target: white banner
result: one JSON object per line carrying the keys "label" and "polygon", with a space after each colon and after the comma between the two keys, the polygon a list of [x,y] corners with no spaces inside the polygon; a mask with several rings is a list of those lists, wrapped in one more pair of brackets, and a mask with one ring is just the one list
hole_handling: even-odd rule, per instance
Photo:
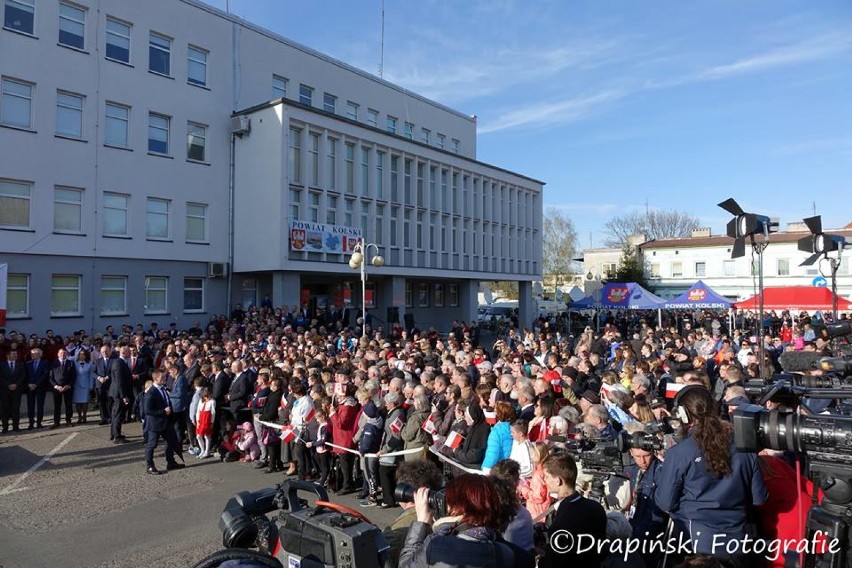
{"label": "white banner", "polygon": [[289,234],[291,251],[300,251],[345,254],[353,252],[354,247],[364,236],[361,228],[348,227],[319,223],[291,220]]}

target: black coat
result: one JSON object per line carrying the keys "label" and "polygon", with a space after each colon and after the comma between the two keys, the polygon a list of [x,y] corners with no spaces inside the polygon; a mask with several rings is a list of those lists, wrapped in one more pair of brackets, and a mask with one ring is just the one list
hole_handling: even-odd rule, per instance
{"label": "black coat", "polygon": [[116,399],[130,398],[132,391],[131,372],[128,364],[122,358],[114,358],[110,366],[110,373],[111,381],[108,393],[111,398]]}
{"label": "black coat", "polygon": [[49,363],[42,358],[38,361],[37,365],[35,361],[28,362],[26,368],[26,380],[29,385],[35,385],[39,388],[43,389],[47,387],[50,367]]}
{"label": "black coat", "polygon": [[159,390],[155,385],[144,394],[144,402],[145,430],[152,432],[163,432],[169,427],[170,421],[170,417],[165,411],[170,405],[168,392]]}
{"label": "black coat", "polygon": [[0,388],[7,391],[9,386],[13,384],[17,386],[18,392],[22,392],[26,384],[26,365],[19,361],[15,361],[15,366],[14,370],[9,368],[9,362],[0,363]]}
{"label": "black coat", "polygon": [[485,456],[487,443],[491,428],[484,420],[472,424],[462,444],[455,452],[454,457],[463,465],[474,467],[480,467]]}
{"label": "black coat", "polygon": [[76,378],[76,367],[73,361],[66,359],[64,364],[58,360],[54,361],[51,367],[49,377],[49,382],[51,387],[60,387],[73,386]]}
{"label": "black coat", "polygon": [[250,392],[249,377],[247,373],[243,372],[233,379],[228,393],[230,397],[230,408],[233,414],[247,407]]}
{"label": "black coat", "polygon": [[228,394],[231,384],[231,378],[225,371],[221,371],[216,376],[213,383],[211,397],[216,401],[217,409],[228,405],[224,395]]}
{"label": "black coat", "polygon": [[283,395],[283,391],[279,390],[274,392],[270,390],[262,411],[260,414],[260,420],[268,422],[272,422],[279,423],[279,411]]}

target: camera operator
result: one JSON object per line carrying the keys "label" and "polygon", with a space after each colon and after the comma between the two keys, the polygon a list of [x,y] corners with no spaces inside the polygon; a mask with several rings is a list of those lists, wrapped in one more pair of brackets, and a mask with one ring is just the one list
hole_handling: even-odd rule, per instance
{"label": "camera operator", "polygon": [[[630,481],[631,499],[627,515],[632,529],[632,537],[638,539],[653,540],[665,531],[666,516],[655,503],[655,495],[657,488],[656,480],[661,464],[653,452],[640,448],[631,448],[629,452],[634,464],[625,467],[624,473]],[[642,555],[647,566],[656,566],[659,559],[655,551]]]}
{"label": "camera operator", "polygon": [[688,436],[682,442],[667,450],[665,462],[658,473],[655,500],[660,509],[669,513],[673,521],[672,539],[682,535],[692,542],[693,552],[723,557],[731,567],[750,566],[749,558],[741,554],[727,552],[729,543],[736,552],[736,541],[742,542],[747,532],[747,508],[764,504],[768,496],[759,468],[756,453],[738,451],[734,446],[732,425],[721,420],[718,409],[709,390],[700,386],[690,386],[679,392],[676,401],[676,413],[684,425]]}
{"label": "camera operator", "polygon": [[[431,461],[422,459],[400,463],[396,470],[396,480],[398,484],[407,484],[415,488],[426,487],[436,492],[443,486],[443,479],[440,469]],[[384,568],[396,568],[399,564],[399,557],[407,534],[412,524],[417,520],[414,502],[399,502],[402,512],[389,526],[384,529],[383,533],[389,547],[388,553]]]}

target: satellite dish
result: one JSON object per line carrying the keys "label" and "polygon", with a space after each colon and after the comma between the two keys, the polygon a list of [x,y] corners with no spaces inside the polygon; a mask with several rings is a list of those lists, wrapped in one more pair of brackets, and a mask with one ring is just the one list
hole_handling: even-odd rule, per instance
{"label": "satellite dish", "polygon": [[543,288],[541,283],[536,281],[533,285],[533,292],[535,296],[541,296],[543,292]]}
{"label": "satellite dish", "polygon": [[563,292],[561,289],[557,289],[555,296],[557,301],[562,301],[564,296]]}
{"label": "satellite dish", "polygon": [[484,297],[487,304],[492,304],[494,300],[493,295],[490,289],[486,287],[484,291]]}

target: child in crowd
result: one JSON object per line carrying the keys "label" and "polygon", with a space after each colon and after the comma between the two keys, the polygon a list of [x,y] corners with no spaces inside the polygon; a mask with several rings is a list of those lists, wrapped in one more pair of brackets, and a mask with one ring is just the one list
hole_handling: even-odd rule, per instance
{"label": "child in crowd", "polygon": [[260,449],[252,422],[244,422],[239,428],[239,436],[236,443],[237,450],[243,454],[239,461],[246,462],[251,462],[260,458]]}
{"label": "child in crowd", "polygon": [[194,391],[189,407],[188,420],[188,429],[189,447],[188,452],[192,455],[199,456],[201,452],[200,444],[197,435],[197,418],[196,420],[198,406],[201,400],[201,393],[202,389],[205,385],[205,379],[200,376],[193,381]]}
{"label": "child in crowd", "polygon": [[213,433],[216,414],[216,409],[215,400],[211,399],[211,394],[209,388],[203,387],[200,392],[200,401],[197,406],[196,412],[194,417],[195,427],[195,434],[198,440],[200,450],[197,456],[200,459],[206,458],[210,456],[211,442]]}
{"label": "child in crowd", "polygon": [[331,463],[331,455],[326,445],[331,438],[327,412],[323,409],[316,409],[314,417],[318,425],[315,438],[306,444],[313,454],[313,460],[318,466],[320,477],[318,483],[325,487],[327,484]]}
{"label": "child in crowd", "polygon": [[518,487],[518,493],[520,498],[525,500],[527,509],[536,523],[542,521],[537,518],[549,508],[551,504],[551,498],[544,479],[544,473],[543,464],[549,454],[547,445],[541,442],[537,442],[531,445],[530,454],[533,464],[533,470],[531,476],[528,480],[522,480]]}
{"label": "child in crowd", "polygon": [[509,458],[517,462],[520,466],[520,476],[523,478],[529,477],[533,471],[533,465],[531,457],[530,444],[527,433],[528,429],[527,420],[516,420],[511,424],[512,448]]}
{"label": "child in crowd", "polygon": [[236,446],[237,442],[240,438],[240,434],[237,430],[236,423],[229,419],[224,423],[221,434],[222,439],[219,447],[218,452],[222,461],[229,462],[238,461],[240,456]]}

